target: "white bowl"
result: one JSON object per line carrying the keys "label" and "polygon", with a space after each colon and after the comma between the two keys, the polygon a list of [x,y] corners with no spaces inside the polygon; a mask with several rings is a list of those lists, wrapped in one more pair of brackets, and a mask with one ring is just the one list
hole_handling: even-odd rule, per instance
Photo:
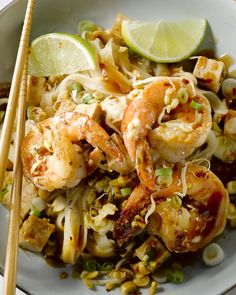
{"label": "white bowl", "polygon": [[[91,20],[105,27],[110,27],[116,16],[120,12],[134,19],[151,21],[163,18],[173,19],[198,17],[207,18],[211,29],[215,37],[216,44],[212,44],[212,39],[206,39],[205,48],[216,45],[217,55],[227,53],[236,56],[236,2],[232,0],[207,0],[203,1],[195,0],[126,0],[41,0],[37,2],[33,21],[32,38],[48,32],[75,32],[78,20],[83,19]],[[212,295],[221,294],[236,283],[236,231],[227,232],[218,241],[222,246],[226,255],[224,262],[216,267],[205,267],[201,261],[185,270],[186,278],[185,283],[178,285],[167,284],[163,285],[163,294],[188,295]],[[61,295],[96,294],[85,287],[81,281],[71,279],[59,280],[59,273],[63,270],[52,268],[38,255],[20,250],[18,280],[18,285],[32,295]],[[10,5],[0,13],[0,81],[9,81],[11,77],[26,5],[26,0],[19,0]],[[6,210],[0,207],[0,266],[3,267],[4,263],[7,225]],[[102,288],[98,288],[97,294],[102,294],[107,292]],[[117,290],[111,294],[120,294]]]}

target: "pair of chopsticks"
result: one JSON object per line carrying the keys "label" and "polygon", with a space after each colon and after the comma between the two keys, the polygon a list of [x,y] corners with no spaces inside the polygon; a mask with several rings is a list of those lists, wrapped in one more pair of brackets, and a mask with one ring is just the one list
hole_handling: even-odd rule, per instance
{"label": "pair of chopsticks", "polygon": [[8,158],[9,149],[11,142],[11,138],[14,126],[17,107],[18,106],[16,137],[15,148],[15,160],[13,172],[14,176],[10,202],[9,224],[8,233],[7,246],[4,277],[4,295],[14,295],[16,286],[16,277],[18,261],[18,246],[20,222],[21,197],[22,187],[22,168],[20,154],[21,143],[24,136],[25,116],[27,81],[27,65],[29,42],[29,38],[32,21],[32,17],[36,0],[28,0],[26,12],[20,41],[13,76],[9,97],[7,108],[0,141],[0,151],[1,155],[0,166],[0,193],[2,190]]}

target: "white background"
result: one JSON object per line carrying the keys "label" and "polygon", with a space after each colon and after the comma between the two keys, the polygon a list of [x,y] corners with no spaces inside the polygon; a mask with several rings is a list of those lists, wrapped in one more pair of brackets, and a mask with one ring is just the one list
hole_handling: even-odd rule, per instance
{"label": "white background", "polygon": [[[12,1],[13,0],[0,0],[0,11]],[[3,279],[0,275],[0,294],[2,294],[3,290]],[[233,290],[232,290],[226,294],[224,295],[235,295],[236,293],[236,289],[235,289]],[[16,293],[16,295],[23,295],[26,293],[21,292],[23,291],[17,290]]]}

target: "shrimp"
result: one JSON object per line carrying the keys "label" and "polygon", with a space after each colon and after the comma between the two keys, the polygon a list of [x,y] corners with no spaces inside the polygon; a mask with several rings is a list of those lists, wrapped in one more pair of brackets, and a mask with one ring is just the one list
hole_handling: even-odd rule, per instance
{"label": "shrimp", "polygon": [[122,153],[110,137],[100,125],[86,115],[76,112],[66,112],[38,123],[38,125],[29,132],[23,142],[21,151],[22,155],[23,169],[25,176],[33,182],[38,187],[50,191],[60,188],[68,188],[75,187],[81,180],[87,176],[85,161],[81,152],[81,148],[75,144],[84,139],[95,148],[98,147],[109,157],[115,159],[117,165],[113,165],[118,172],[125,172],[126,166],[125,159]]}
{"label": "shrimp", "polygon": [[[187,165],[186,176],[186,194],[182,199],[176,196],[181,192],[183,184],[181,174],[182,168],[175,165],[171,186],[159,188],[154,192],[145,187],[142,183],[136,187],[128,199],[114,228],[114,237],[117,242],[118,246],[121,246],[129,241],[138,229],[132,228],[132,221],[134,217],[141,214],[142,210],[148,206],[151,202],[150,197],[152,196],[156,204],[155,212],[150,216],[149,222],[146,228],[149,234],[158,236],[164,243],[169,251],[182,253],[190,251],[194,252],[203,247],[224,230],[229,203],[229,198],[226,190],[221,182],[214,173],[202,166],[191,163]],[[179,198],[179,202],[174,201],[176,197]]]}
{"label": "shrimp", "polygon": [[134,98],[129,104],[124,114],[121,126],[124,142],[131,159],[135,165],[140,181],[153,191],[156,187],[153,162],[151,154],[151,149],[155,150],[155,152],[165,160],[175,163],[180,161],[191,155],[194,149],[202,145],[205,141],[211,128],[212,122],[210,105],[207,99],[196,88],[191,80],[181,77],[161,77],[158,80],[146,86],[142,95]]}

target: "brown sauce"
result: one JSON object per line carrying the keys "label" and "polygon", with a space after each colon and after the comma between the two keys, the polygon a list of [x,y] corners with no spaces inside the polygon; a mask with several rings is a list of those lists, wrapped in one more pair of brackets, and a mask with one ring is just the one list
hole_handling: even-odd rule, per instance
{"label": "brown sauce", "polygon": [[220,179],[224,185],[225,186],[226,186],[228,182],[236,179],[236,161],[235,161],[232,163],[226,163],[214,157],[213,157],[211,161],[211,169],[213,173],[217,175],[218,179],[219,177]]}
{"label": "brown sauce", "polygon": [[64,263],[61,259],[61,248],[62,250],[61,240],[58,233],[56,232],[52,234],[49,241],[45,246],[42,252],[42,254],[47,263],[51,266],[57,268],[61,268],[65,267],[65,265]]}
{"label": "brown sauce", "polygon": [[9,96],[10,88],[10,83],[0,83],[0,98],[7,98]]}
{"label": "brown sauce", "polygon": [[196,251],[198,252],[191,252],[178,254],[176,253],[172,253],[172,260],[180,264],[184,267],[187,266],[191,266],[195,264],[201,260],[201,251]]}
{"label": "brown sauce", "polygon": [[52,267],[57,268],[61,268],[65,267],[65,265],[61,259],[55,256],[51,256],[49,257],[44,255],[44,258],[47,263]]}

